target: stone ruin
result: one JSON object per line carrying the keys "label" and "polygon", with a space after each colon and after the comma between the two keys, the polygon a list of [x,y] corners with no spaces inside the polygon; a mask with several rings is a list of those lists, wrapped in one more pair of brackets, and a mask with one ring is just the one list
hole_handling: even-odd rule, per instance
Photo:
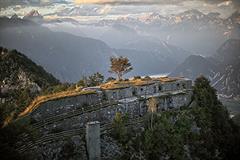
{"label": "stone ruin", "polygon": [[[35,146],[35,152],[46,152],[46,147],[44,148],[42,144],[50,145],[48,148],[54,148],[52,145],[58,146],[58,149],[49,151],[47,153],[57,152],[54,154],[60,154],[60,149],[69,138],[81,135],[78,139],[81,143],[77,147],[83,149],[76,151],[82,159],[87,159],[87,155],[90,160],[96,159],[96,160],[100,159],[102,154],[107,155],[99,149],[103,147],[100,143],[100,135],[104,134],[99,132],[105,130],[112,121],[117,113],[128,114],[129,119],[136,119],[145,115],[148,111],[148,109],[146,101],[154,96],[157,100],[157,112],[159,112],[171,109],[177,109],[183,106],[187,106],[191,103],[192,97],[192,81],[184,78],[165,78],[161,79],[153,79],[141,81],[134,81],[124,82],[120,84],[109,84],[104,86],[86,88],[83,90],[93,90],[96,92],[92,93],[48,101],[39,105],[35,110],[28,115],[31,119],[32,123],[32,127],[38,130],[40,134],[40,137],[38,141],[20,148],[20,151],[28,151],[28,146]],[[60,145],[58,139],[62,139],[62,143]],[[54,158],[58,160],[62,158]],[[51,156],[49,159],[53,159]]]}

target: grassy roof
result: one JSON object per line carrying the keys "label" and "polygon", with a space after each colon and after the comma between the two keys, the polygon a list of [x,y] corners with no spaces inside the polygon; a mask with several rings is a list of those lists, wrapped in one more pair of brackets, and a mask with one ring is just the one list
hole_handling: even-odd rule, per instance
{"label": "grassy roof", "polygon": [[147,79],[133,79],[131,80],[123,81],[125,80],[119,81],[115,80],[105,83],[100,86],[101,88],[101,89],[105,90],[109,90],[118,89],[128,88],[132,86],[140,86],[149,85],[154,83],[155,82],[150,79],[146,80]]}
{"label": "grassy roof", "polygon": [[[122,89],[127,88],[134,86],[141,86],[150,85],[156,83],[156,81],[163,83],[169,82],[173,82],[178,80],[182,80],[184,78],[182,77],[163,77],[153,78],[147,77],[149,78],[137,78],[129,80],[125,80],[119,81],[115,80],[105,83],[101,85],[100,86],[101,89],[106,90]],[[37,108],[41,104],[48,101],[60,99],[70,97],[87,94],[94,94],[97,92],[93,90],[82,90],[80,91],[72,90],[70,91],[65,91],[52,94],[49,95],[39,96],[33,100],[29,106],[22,112],[19,115],[20,117],[26,115],[30,113]]]}
{"label": "grassy roof", "polygon": [[153,80],[163,82],[163,83],[166,82],[174,82],[178,80],[182,80],[184,78],[182,77],[159,77],[157,78],[153,78]]}
{"label": "grassy roof", "polygon": [[101,85],[100,84],[100,88],[104,90],[108,90],[121,89],[131,87],[131,85],[129,81],[122,81],[112,80],[114,81],[110,81]]}
{"label": "grassy roof", "polygon": [[125,81],[126,80],[119,81],[115,80],[105,83],[101,85],[100,86],[101,89],[106,90],[110,90],[119,89],[128,88],[132,86],[141,86],[150,85],[156,83],[156,81],[158,81],[164,83],[168,82],[172,82],[183,79],[182,77],[166,77],[152,78],[148,77],[150,78],[141,78],[133,79]]}
{"label": "grassy roof", "polygon": [[95,94],[96,92],[92,90],[83,90],[85,91],[81,90],[81,91],[72,90],[70,91],[65,91],[52,94],[41,96],[36,97],[31,103],[24,111],[19,114],[19,118],[20,117],[24,116],[30,113],[34,110],[39,107],[39,105],[45,102],[59,99],[63,99],[64,98],[77,96],[82,95],[91,94]]}

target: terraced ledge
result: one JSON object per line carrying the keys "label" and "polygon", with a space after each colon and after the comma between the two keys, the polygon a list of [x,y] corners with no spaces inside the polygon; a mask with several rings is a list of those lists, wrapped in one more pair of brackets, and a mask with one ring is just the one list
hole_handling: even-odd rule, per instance
{"label": "terraced ledge", "polygon": [[31,149],[40,144],[44,144],[48,142],[50,142],[54,140],[67,138],[75,135],[84,135],[85,129],[86,128],[80,128],[78,129],[65,131],[57,133],[51,134],[46,135],[41,137],[41,138],[34,142],[31,142],[27,143],[19,148],[18,151],[21,152],[25,152],[29,150],[30,149]]}
{"label": "terraced ledge", "polygon": [[164,77],[152,78],[148,77],[150,78],[143,78],[133,79],[125,81],[121,80],[123,81],[114,80],[100,85],[100,88],[104,90],[109,90],[122,89],[131,87],[136,86],[145,86],[153,84],[157,82],[163,83],[176,82],[174,81],[185,79],[182,77]]}
{"label": "terraced ledge", "polygon": [[60,92],[53,94],[43,96],[39,96],[33,100],[31,104],[27,107],[26,108],[23,112],[20,113],[18,117],[22,117],[27,115],[33,111],[41,104],[48,101],[56,100],[65,98],[70,97],[72,97],[81,95],[92,94],[96,94],[96,91],[90,90],[83,90],[79,91],[73,90],[75,91],[68,91]]}
{"label": "terraced ledge", "polygon": [[99,110],[100,109],[108,107],[112,105],[116,105],[120,103],[115,101],[110,103],[109,102],[101,103],[102,104],[92,105],[88,106],[89,109],[85,110],[82,110],[82,108],[77,109],[74,111],[72,111],[65,113],[50,117],[38,122],[33,124],[32,126],[34,129],[38,129],[42,127],[47,124],[49,124],[66,119],[76,116],[86,113],[87,113]]}
{"label": "terraced ledge", "polygon": [[[53,133],[40,137],[37,141],[33,142],[29,142],[18,148],[18,151],[22,153],[26,152],[29,150],[34,149],[37,145],[42,144],[44,144],[58,139],[62,139],[77,135],[81,135],[81,137],[84,137],[85,130],[86,129],[82,127],[82,128],[72,130],[64,131],[57,133]],[[101,124],[100,129],[101,131],[101,135],[108,133],[106,132],[113,129],[112,123],[107,123],[105,124]],[[130,118],[129,123],[125,124],[126,127],[129,126],[135,125],[136,124],[144,122],[142,117],[136,117],[138,118],[131,119]]]}

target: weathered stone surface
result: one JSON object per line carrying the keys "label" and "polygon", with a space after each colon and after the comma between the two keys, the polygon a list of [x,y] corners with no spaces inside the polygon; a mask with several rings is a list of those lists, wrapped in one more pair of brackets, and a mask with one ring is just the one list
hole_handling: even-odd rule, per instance
{"label": "weathered stone surface", "polygon": [[109,136],[105,135],[101,137],[101,155],[102,159],[107,160],[111,160],[119,158],[123,153],[123,151],[120,144],[116,143],[118,142]]}
{"label": "weathered stone surface", "polygon": [[29,156],[33,158],[31,159],[42,160],[59,160],[63,159],[74,160],[82,159],[80,160],[87,160],[87,156],[86,152],[85,143],[81,137],[79,136],[73,136],[73,137],[68,139],[54,140],[47,143],[40,144],[34,147],[36,149],[32,150],[29,150]]}
{"label": "weathered stone surface", "polygon": [[95,122],[88,122],[86,125],[86,143],[88,155],[89,160],[100,160],[101,158],[100,137],[100,123],[97,121],[93,121]]}
{"label": "weathered stone surface", "polygon": [[[102,94],[98,89],[98,94],[89,94],[70,97],[49,101],[42,104],[35,110],[31,113],[31,115],[34,119],[38,121],[53,116],[58,115],[77,110],[81,109],[84,111],[87,107],[88,105],[100,103],[103,99],[110,100],[122,100],[134,97],[137,97],[144,96],[145,98],[156,94],[160,94],[158,96],[163,97],[160,93],[164,93],[168,92],[170,97],[171,96],[175,96],[176,97],[174,92],[177,91],[187,90],[191,90],[192,83],[191,80],[177,80],[177,81],[162,83],[158,82],[149,84],[142,86],[134,86],[125,88],[108,90],[102,91]],[[172,100],[167,100],[169,101],[168,106],[173,107],[175,107],[175,103],[174,99]],[[179,101],[179,100],[175,98],[177,100],[175,101]],[[178,97],[182,97],[184,96],[180,96]],[[176,106],[177,104],[178,102],[176,102]]]}
{"label": "weathered stone surface", "polygon": [[[180,80],[178,81],[163,83],[154,83],[143,86],[128,87],[121,90],[107,90],[101,93],[95,94],[84,95],[60,99],[59,100],[49,101],[40,105],[30,116],[34,119],[36,126],[40,125],[39,129],[40,135],[44,136],[53,134],[64,133],[67,131],[77,131],[72,134],[67,139],[55,140],[39,145],[36,146],[38,155],[36,157],[41,160],[44,159],[74,159],[87,159],[87,151],[85,142],[82,138],[84,133],[78,132],[79,129],[84,128],[87,123],[93,121],[99,121],[102,125],[111,123],[118,111],[123,114],[127,114],[129,119],[134,119],[142,116],[146,114],[148,110],[147,104],[147,100],[152,97],[156,97],[158,102],[157,107],[157,112],[174,108],[176,109],[182,106],[187,106],[190,104],[192,96],[192,82],[187,80]],[[102,149],[101,156],[107,159],[114,159],[120,155],[121,155],[121,151],[120,146],[109,137],[105,136],[102,136],[101,149]],[[117,103],[106,105],[95,105],[100,103],[100,99],[102,101],[105,93],[106,99],[104,100],[109,100],[114,99]],[[90,104],[94,104],[94,106],[89,106]],[[48,121],[50,117],[51,121]]]}
{"label": "weathered stone surface", "polygon": [[84,108],[84,106],[87,106],[93,104],[99,103],[100,99],[98,94],[85,94],[87,95],[82,95],[64,98],[59,99],[46,102],[42,104],[35,110],[31,113],[31,115],[34,119],[38,120],[42,120],[45,118],[56,115],[61,114],[68,112],[73,111],[80,108]]}
{"label": "weathered stone surface", "polygon": [[119,99],[123,99],[128,97],[132,97],[133,96],[133,92],[134,88],[132,87],[129,87],[125,88],[117,89],[105,90],[104,92],[105,94],[107,99],[112,99],[114,100]]}
{"label": "weathered stone surface", "polygon": [[[111,123],[114,118],[117,112],[119,112],[123,114],[128,114],[129,118],[133,118],[137,117],[142,116],[147,113],[147,106],[144,100],[141,100],[136,98],[136,99],[131,100],[127,99],[120,103],[116,105],[112,105],[89,112],[68,118],[65,119],[61,121],[56,121],[56,122],[44,125],[44,127],[40,129],[41,132],[45,134],[63,131],[66,130],[79,129],[77,128],[85,127],[86,123],[92,121],[98,121],[102,123],[100,124]],[[174,108],[178,108],[182,106],[187,106],[191,102],[191,98],[192,94],[190,90],[186,92],[178,93],[174,94],[158,95],[154,95],[158,98],[158,102],[157,111],[159,111],[166,110]]]}

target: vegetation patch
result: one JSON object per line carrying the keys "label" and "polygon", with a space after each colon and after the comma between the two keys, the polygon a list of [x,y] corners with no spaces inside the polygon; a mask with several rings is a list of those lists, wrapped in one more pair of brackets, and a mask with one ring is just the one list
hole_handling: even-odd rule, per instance
{"label": "vegetation patch", "polygon": [[155,160],[162,159],[175,159],[179,160],[194,159],[207,159],[211,160],[228,159],[239,159],[240,141],[240,128],[234,124],[226,109],[217,99],[216,92],[210,85],[208,80],[203,77],[199,77],[195,82],[193,99],[195,103],[190,107],[183,107],[179,110],[172,110],[159,113],[154,112],[155,110],[155,105],[157,102],[153,99],[148,101],[149,109],[149,113],[145,117],[143,130],[138,130],[130,129],[125,127],[126,122],[123,116],[117,114],[113,124],[115,128],[113,136],[118,142],[122,144],[125,153],[118,159],[151,159]]}

